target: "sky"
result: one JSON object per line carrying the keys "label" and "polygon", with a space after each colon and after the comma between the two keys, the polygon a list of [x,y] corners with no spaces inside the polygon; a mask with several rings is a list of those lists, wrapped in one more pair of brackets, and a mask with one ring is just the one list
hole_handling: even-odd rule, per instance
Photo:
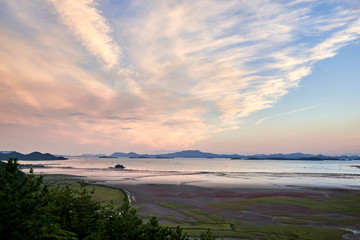
{"label": "sky", "polygon": [[333,155],[342,154],[360,154],[360,0],[258,0],[246,1],[196,0],[157,0],[153,1],[127,0],[118,1],[112,0],[60,0],[0,1],[0,150],[14,150],[25,153],[36,151],[66,154],[129,152],[147,153],[170,152],[188,149],[198,149],[204,152],[249,154],[262,153],[287,153],[298,152]]}

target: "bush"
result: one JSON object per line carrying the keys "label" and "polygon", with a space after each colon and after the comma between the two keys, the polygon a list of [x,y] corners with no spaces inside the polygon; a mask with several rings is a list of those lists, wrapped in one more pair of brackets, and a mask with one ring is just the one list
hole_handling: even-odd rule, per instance
{"label": "bush", "polygon": [[42,210],[47,203],[45,197],[48,191],[46,186],[42,182],[42,177],[37,177],[32,174],[32,169],[30,175],[26,175],[18,170],[17,158],[10,158],[5,166],[1,167],[0,172],[0,239],[42,239],[43,227],[47,221],[44,213]]}
{"label": "bush", "polygon": [[[184,233],[180,227],[173,229],[160,226],[156,218],[151,218],[149,222],[144,223],[141,218],[137,216],[135,209],[130,206],[127,202],[119,209],[115,209],[112,205],[104,206],[92,199],[91,193],[85,189],[85,183],[81,183],[81,190],[76,190],[67,186],[60,186],[49,189],[43,184],[41,176],[35,176],[30,169],[30,175],[24,174],[18,170],[18,166],[17,159],[10,158],[6,165],[0,164],[0,239],[23,240],[31,239],[60,240],[75,240],[79,239],[92,240],[189,240],[188,236]],[[215,239],[209,231],[201,235],[201,240],[210,240]]]}

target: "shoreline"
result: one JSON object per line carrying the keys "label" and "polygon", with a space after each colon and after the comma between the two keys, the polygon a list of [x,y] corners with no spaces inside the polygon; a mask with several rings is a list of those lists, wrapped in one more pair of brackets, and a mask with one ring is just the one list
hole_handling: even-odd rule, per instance
{"label": "shoreline", "polygon": [[[347,189],[343,188],[329,188],[321,186],[297,186],[293,185],[272,187],[261,185],[240,185],[236,187],[231,186],[223,187],[216,186],[210,187],[204,187],[185,184],[134,184],[118,183],[109,181],[89,180],[89,184],[99,184],[105,186],[122,189],[127,192],[135,205],[139,206],[139,213],[144,214],[165,215],[161,211],[167,211],[165,208],[156,210],[155,206],[163,202],[172,202],[187,205],[196,208],[203,208],[204,204],[226,201],[253,199],[265,197],[282,197],[305,198],[315,199],[328,198],[339,195],[355,192],[360,192],[360,190]],[[154,211],[151,210],[151,206],[154,207]]]}
{"label": "shoreline", "polygon": [[[248,186],[228,187],[224,188],[220,187],[202,187],[184,184],[140,184],[136,185],[119,183],[103,182],[98,181],[95,183],[118,188],[120,188],[134,196],[134,205],[138,207],[138,213],[142,218],[147,219],[151,216],[156,216],[161,224],[170,225],[184,224],[190,228],[205,216],[215,216],[215,219],[223,219],[216,223],[217,220],[212,225],[215,229],[223,223],[230,221],[246,222],[252,224],[256,230],[256,226],[289,226],[280,221],[293,218],[295,222],[304,220],[297,220],[296,216],[311,216],[315,219],[320,218],[328,219],[323,223],[318,223],[310,221],[306,224],[315,228],[326,229],[330,227],[338,229],[346,229],[352,232],[347,239],[359,239],[360,225],[334,225],[331,219],[345,219],[350,217],[347,212],[323,212],[301,205],[309,201],[317,203],[332,201],[350,197],[359,196],[360,190],[356,190],[337,188],[290,186],[266,187],[259,185],[255,187]],[[235,203],[240,205],[242,201],[248,204],[246,208],[238,208],[232,209],[227,207]],[[294,202],[283,203],[276,201],[283,199],[287,199]],[[276,215],[281,212],[285,213],[285,217]],[[277,199],[273,202],[263,199]],[[219,206],[225,206],[225,208],[219,208]],[[343,203],[338,202],[339,206]],[[259,200],[262,203],[258,205]]]}
{"label": "shoreline", "polygon": [[[133,169],[117,170],[106,168],[119,162],[111,163],[86,162],[89,167],[79,166],[82,161],[72,164],[35,169],[35,174],[60,174],[59,178],[63,178],[63,173],[68,176],[76,175],[76,179],[93,184],[122,189],[137,210],[138,214],[144,221],[148,221],[151,217],[156,217],[163,226],[175,227],[180,225],[189,235],[194,236],[209,229],[225,239],[229,237],[236,239],[252,239],[256,236],[261,236],[265,239],[274,232],[281,235],[286,232],[290,238],[295,230],[310,239],[322,239],[317,236],[329,235],[331,240],[332,233],[336,235],[337,239],[341,239],[341,234],[347,234],[341,229],[352,229],[360,232],[360,213],[357,206],[360,199],[359,170],[352,165],[316,165],[312,168],[303,165],[292,168],[285,167],[275,171],[268,171],[274,167],[261,169],[256,164],[247,170],[244,166],[236,171],[232,167],[234,163],[228,162],[229,166],[213,169],[204,164],[196,165],[194,171],[181,170],[179,163],[168,169],[154,166],[158,170],[139,170]],[[148,162],[130,162],[124,165],[141,164],[142,169],[147,167]],[[331,228],[334,232],[328,233]],[[319,168],[319,172],[315,172]]]}
{"label": "shoreline", "polygon": [[199,186],[188,184],[143,183],[139,184],[130,184],[122,182],[103,180],[94,180],[87,178],[89,184],[98,184],[111,187],[124,189],[137,199],[135,201],[152,201],[152,199],[181,198],[217,198],[221,199],[242,198],[254,198],[262,196],[304,196],[308,195],[315,196],[315,195],[324,196],[334,193],[339,193],[359,191],[358,189],[331,187],[327,187],[314,185],[310,186],[293,185],[273,186],[257,184],[251,185],[225,186],[227,185],[203,186]]}
{"label": "shoreline", "polygon": [[[90,184],[105,186],[121,189],[125,192],[128,198],[137,209],[137,213],[144,221],[148,221],[151,217],[156,217],[161,225],[173,228],[180,225],[190,236],[198,236],[199,232],[203,232],[209,229],[222,239],[254,239],[254,236],[262,236],[266,238],[275,232],[281,234],[287,230],[290,237],[295,228],[310,239],[333,239],[331,238],[319,238],[315,236],[337,234],[337,240],[346,235],[348,240],[359,239],[360,225],[360,214],[356,206],[360,198],[360,190],[356,190],[333,187],[326,187],[314,184],[310,186],[293,185],[270,185],[260,183],[254,184],[240,184],[236,186],[228,185],[197,186],[187,183],[178,184],[160,183],[145,183],[130,181],[130,182],[77,176],[77,180],[83,180]],[[328,233],[328,229],[333,229],[333,233]],[[342,207],[339,212],[338,206]]]}

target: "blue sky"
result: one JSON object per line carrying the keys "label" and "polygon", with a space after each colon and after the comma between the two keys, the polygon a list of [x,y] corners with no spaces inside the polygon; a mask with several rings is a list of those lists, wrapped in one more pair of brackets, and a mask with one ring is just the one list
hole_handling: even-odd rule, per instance
{"label": "blue sky", "polygon": [[194,149],[219,153],[278,153],[301,152],[331,154],[360,154],[359,72],[358,66],[360,49],[360,2],[355,0],[337,1],[314,1],[310,0],[282,1],[259,0],[253,1],[84,1],[37,0],[32,2],[13,1],[0,3],[0,92],[0,146],[5,150],[31,151],[36,150],[67,154],[90,153],[110,153],[117,151],[155,152]]}
{"label": "blue sky", "polygon": [[[358,154],[359,140],[357,136],[360,131],[360,111],[358,105],[360,98],[358,91],[360,87],[360,70],[357,66],[357,59],[360,53],[359,45],[355,44],[342,48],[337,56],[320,62],[314,65],[312,74],[302,79],[299,87],[290,92],[279,100],[272,108],[259,111],[246,118],[246,123],[237,132],[225,132],[217,135],[198,146],[210,150],[217,146],[230,152],[237,146],[239,152],[256,153],[258,146],[262,146],[263,151],[268,153],[285,152],[295,152],[299,149],[304,152],[314,153],[325,152],[331,154]],[[261,119],[265,119],[260,124],[256,125]]]}

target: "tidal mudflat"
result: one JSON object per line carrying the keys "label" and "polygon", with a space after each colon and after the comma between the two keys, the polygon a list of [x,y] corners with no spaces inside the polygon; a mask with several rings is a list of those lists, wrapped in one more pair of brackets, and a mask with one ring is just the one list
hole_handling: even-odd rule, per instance
{"label": "tidal mudflat", "polygon": [[[199,159],[194,164],[194,159],[148,160],[111,159],[99,163],[97,159],[78,159],[73,162],[60,162],[53,166],[44,164],[45,168],[34,169],[39,173],[63,173],[76,175],[89,183],[124,189],[131,197],[134,206],[138,208],[138,212],[145,220],[153,216],[157,216],[162,224],[172,227],[179,225],[185,229],[190,236],[197,236],[208,229],[212,230],[218,236],[225,239],[332,239],[360,239],[360,208],[358,204],[360,200],[360,170],[351,166],[360,164],[356,162],[306,162],[302,161],[292,162],[272,161],[250,162],[235,161],[220,159]],[[119,163],[123,164],[127,167],[123,171],[110,168]]]}
{"label": "tidal mudflat", "polygon": [[114,184],[106,182],[92,182],[98,184],[103,184],[124,189],[132,196],[133,204],[138,207],[138,212],[145,220],[156,215],[162,224],[172,227],[180,225],[192,236],[197,236],[206,229],[211,229],[217,236],[232,239],[333,239],[359,239],[360,225],[360,209],[358,205],[360,201],[360,191],[355,190],[291,186],[278,188],[269,188],[249,186],[223,188],[215,187],[211,188],[186,185],[158,184],[142,184],[138,185]]}

